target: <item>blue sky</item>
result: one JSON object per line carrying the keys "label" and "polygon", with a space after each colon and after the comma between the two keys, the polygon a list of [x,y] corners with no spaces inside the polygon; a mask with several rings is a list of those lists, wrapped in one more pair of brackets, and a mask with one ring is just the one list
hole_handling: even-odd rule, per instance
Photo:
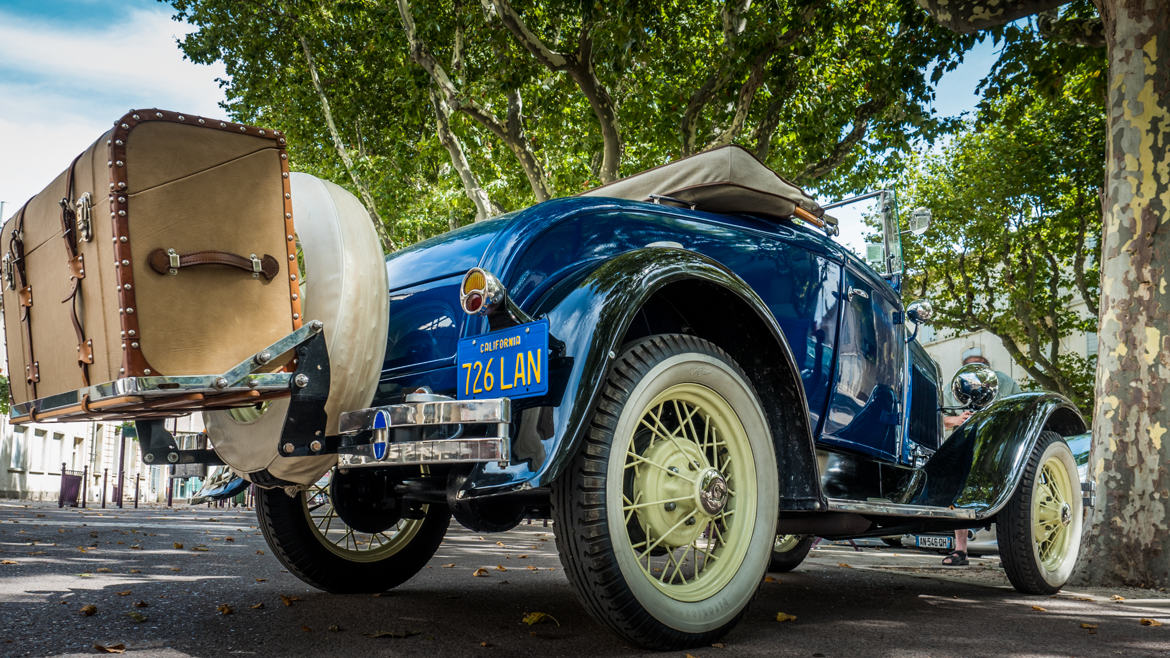
{"label": "blue sky", "polygon": [[[151,0],[0,0],[0,201],[6,201],[2,219],[7,219],[129,108],[157,107],[218,118],[224,114],[217,104],[225,99],[214,79],[225,76],[222,65],[200,66],[184,60],[175,42],[191,28],[171,20],[171,6]],[[934,106],[940,114],[950,115],[974,108],[974,87],[993,63],[996,53],[988,40],[966,56],[965,63],[942,79]]]}

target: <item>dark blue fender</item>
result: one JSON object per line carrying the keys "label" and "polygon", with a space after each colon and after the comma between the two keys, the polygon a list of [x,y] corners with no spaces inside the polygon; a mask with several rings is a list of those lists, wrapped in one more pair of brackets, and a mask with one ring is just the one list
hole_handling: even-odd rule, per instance
{"label": "dark blue fender", "polygon": [[1043,430],[1052,430],[1066,437],[1086,432],[1085,423],[1074,405],[1064,397],[1054,393],[1037,392],[1019,394],[997,401],[985,409],[976,413],[948,438],[925,466],[926,477],[924,487],[912,503],[925,505],[974,509],[978,519],[986,519],[996,514],[1008,501],[1020,481],[1028,459]]}
{"label": "dark blue fender", "polygon": [[[649,247],[623,253],[580,275],[567,278],[549,290],[534,307],[532,315],[548,317],[555,350],[550,365],[552,391],[544,406],[521,410],[520,429],[514,443],[514,457],[527,460],[503,470],[492,464],[477,466],[464,486],[463,497],[500,494],[548,484],[567,468],[581,444],[609,368],[625,342],[645,334],[687,330],[721,345],[745,369],[762,401],[772,431],[780,472],[781,510],[823,510],[826,503],[820,491],[804,389],[791,349],[766,305],[747,283],[716,261],[692,251],[667,247]],[[649,306],[663,311],[634,324],[641,310]],[[675,325],[648,326],[670,316]],[[563,357],[557,358],[557,342],[563,344]]]}

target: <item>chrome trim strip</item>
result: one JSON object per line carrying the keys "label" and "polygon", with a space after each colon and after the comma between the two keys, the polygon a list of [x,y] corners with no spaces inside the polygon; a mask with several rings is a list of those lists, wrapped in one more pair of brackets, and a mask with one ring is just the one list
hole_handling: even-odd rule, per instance
{"label": "chrome trim strip", "polygon": [[373,456],[373,444],[343,447],[339,451],[339,466],[343,468],[406,465],[496,462],[506,463],[509,459],[509,442],[506,438],[466,438],[389,443],[383,458],[379,460]]}
{"label": "chrome trim strip", "polygon": [[507,398],[478,400],[454,400],[411,402],[357,410],[342,413],[339,420],[339,434],[350,434],[365,430],[372,430],[375,417],[381,411],[388,415],[387,429],[432,425],[486,423],[511,423],[511,401]]}
{"label": "chrome trim strip", "polygon": [[976,519],[976,513],[975,509],[959,508],[947,508],[918,505],[903,504],[890,502],[861,501],[833,498],[828,498],[828,507],[830,511],[850,512],[876,516],[891,516],[925,518]]}

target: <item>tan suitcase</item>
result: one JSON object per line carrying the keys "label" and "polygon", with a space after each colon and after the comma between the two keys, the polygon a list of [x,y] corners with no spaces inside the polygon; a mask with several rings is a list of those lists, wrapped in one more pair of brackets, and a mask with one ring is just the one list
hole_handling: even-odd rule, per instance
{"label": "tan suitcase", "polygon": [[138,395],[140,386],[101,384],[145,377],[161,390],[163,377],[220,374],[298,328],[301,324],[297,265],[285,137],[275,131],[156,109],[130,111],[7,222],[2,229],[4,323],[15,420],[109,417],[142,418],[173,415],[190,410],[253,404],[269,394],[260,391],[191,393],[160,398]]}

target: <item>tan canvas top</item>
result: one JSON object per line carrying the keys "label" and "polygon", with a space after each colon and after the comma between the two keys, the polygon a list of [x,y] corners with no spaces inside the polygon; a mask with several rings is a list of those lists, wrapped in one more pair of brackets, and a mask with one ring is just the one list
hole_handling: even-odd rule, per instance
{"label": "tan canvas top", "polygon": [[668,197],[706,211],[725,213],[747,213],[781,218],[792,216],[797,206],[819,218],[824,214],[823,209],[802,190],[770,169],[742,147],[729,145],[704,152],[633,175],[583,193],[579,196],[610,197],[650,202],[658,197]]}

